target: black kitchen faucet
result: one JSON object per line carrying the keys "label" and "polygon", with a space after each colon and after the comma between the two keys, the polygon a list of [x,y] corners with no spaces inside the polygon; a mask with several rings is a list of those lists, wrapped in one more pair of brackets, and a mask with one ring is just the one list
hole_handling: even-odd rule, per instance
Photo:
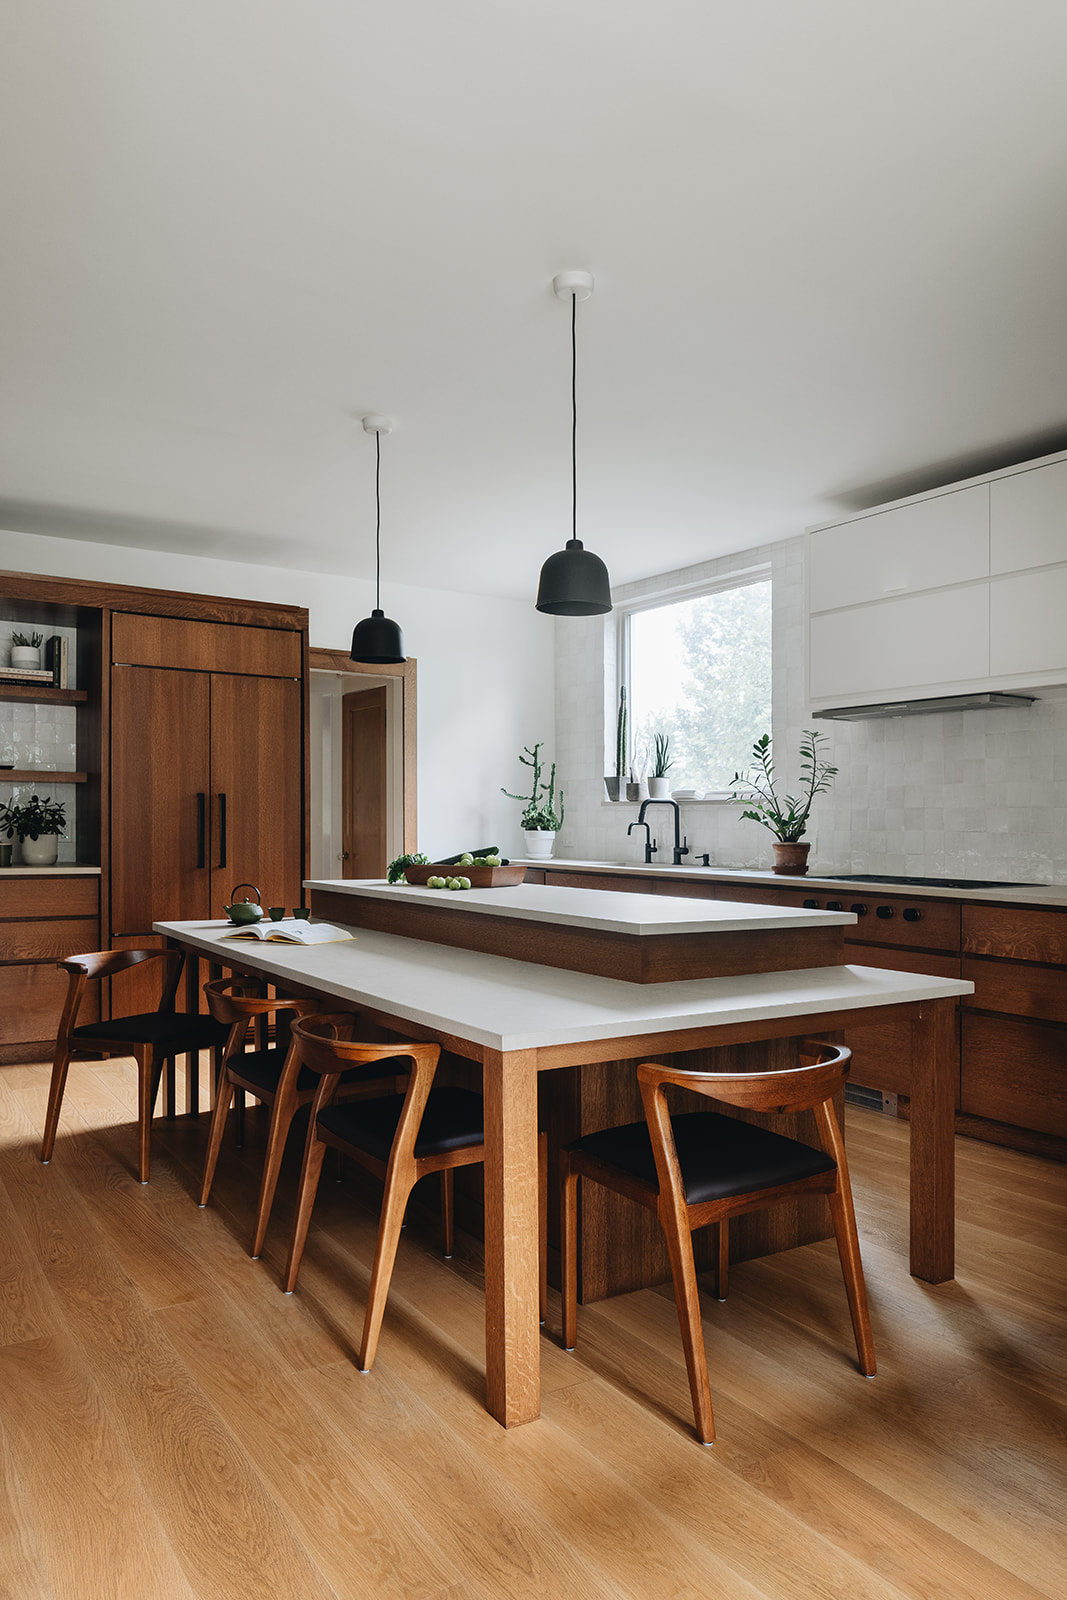
{"label": "black kitchen faucet", "polygon": [[636,826],[644,826],[647,833],[645,851],[646,864],[651,862],[653,853],[657,852],[657,843],[651,839],[650,827],[645,820],[647,808],[653,804],[669,805],[674,814],[674,831],[673,864],[677,866],[682,865],[682,857],[689,854],[687,839],[680,838],[680,809],[678,803],[672,800],[656,800],[648,799],[641,803],[637,822],[628,828],[628,834]]}

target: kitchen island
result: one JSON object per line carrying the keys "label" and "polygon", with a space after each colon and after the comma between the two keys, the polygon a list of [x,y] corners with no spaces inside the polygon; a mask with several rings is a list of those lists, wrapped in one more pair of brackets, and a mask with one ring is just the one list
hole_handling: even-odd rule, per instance
{"label": "kitchen island", "polygon": [[[971,991],[966,981],[840,965],[649,983],[629,982],[359,927],[360,909],[381,900],[383,885],[333,880],[309,883],[314,909],[320,895],[344,895],[349,912],[354,941],[305,947],[227,938],[221,923],[158,923],[155,930],[180,947],[217,965],[256,972],[292,991],[311,993],[360,1010],[372,1020],[411,1038],[432,1040],[480,1065],[485,1103],[485,1265],[487,1405],[505,1426],[528,1421],[539,1414],[537,1219],[538,1075],[575,1066],[755,1044],[839,1030],[858,1014],[873,1018],[905,1014],[911,1022],[914,1089],[911,1158],[911,1271],[929,1282],[942,1282],[953,1274],[953,1152],[951,1063],[956,996]],[[599,891],[591,915],[634,919]],[[675,904],[697,933],[709,907],[687,914]],[[777,911],[784,929],[812,913]],[[396,902],[416,904],[416,895],[401,891]],[[449,895],[451,902],[472,904],[467,895]],[[496,912],[471,913],[491,923]],[[504,921],[515,908],[500,903]],[[571,915],[585,915],[575,898]]]}

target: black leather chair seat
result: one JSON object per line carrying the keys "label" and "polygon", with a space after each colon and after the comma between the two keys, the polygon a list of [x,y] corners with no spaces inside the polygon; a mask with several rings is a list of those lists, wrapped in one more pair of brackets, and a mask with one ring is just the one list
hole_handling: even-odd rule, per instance
{"label": "black leather chair seat", "polygon": [[186,1048],[199,1050],[225,1044],[229,1030],[209,1016],[200,1016],[179,1012],[169,1013],[152,1012],[77,1026],[71,1030],[70,1039],[88,1044],[97,1041],[123,1041],[151,1043],[157,1050],[170,1044],[179,1046],[178,1053],[183,1053]]}
{"label": "black leather chair seat", "polygon": [[[430,1090],[414,1152],[416,1158],[440,1154],[483,1142],[483,1101],[479,1094],[459,1087],[441,1086]],[[399,1122],[404,1095],[390,1095],[354,1103],[333,1104],[318,1112],[317,1124],[320,1129],[383,1162],[387,1162]],[[377,1062],[373,1069],[379,1076],[384,1063]]]}
{"label": "black leather chair seat", "polygon": [[[835,1162],[822,1151],[765,1128],[711,1111],[673,1115],[672,1125],[687,1201],[691,1205],[774,1187],[835,1170]],[[584,1136],[568,1146],[624,1171],[658,1191],[658,1180],[647,1122],[641,1121]]]}
{"label": "black leather chair seat", "polygon": [[[287,1048],[271,1047],[236,1055],[230,1060],[230,1070],[241,1078],[271,1094],[276,1093],[287,1054]],[[407,1073],[411,1063],[405,1058],[398,1057],[394,1060],[383,1060],[364,1067],[352,1068],[341,1074],[339,1082],[343,1085],[367,1081],[375,1081],[394,1073]],[[321,1074],[301,1065],[296,1084],[297,1093],[314,1092],[321,1081]],[[256,1093],[253,1087],[249,1092]]]}

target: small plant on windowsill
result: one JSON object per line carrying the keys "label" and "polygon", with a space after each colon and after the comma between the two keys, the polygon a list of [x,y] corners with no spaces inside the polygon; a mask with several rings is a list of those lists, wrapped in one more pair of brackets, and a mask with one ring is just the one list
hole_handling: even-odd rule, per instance
{"label": "small plant on windowsill", "polygon": [[811,843],[802,842],[815,796],[830,789],[839,770],[820,756],[819,745],[827,736],[813,730],[803,732],[800,749],[801,792],[798,796],[778,794],[769,733],[755,740],[752,750],[752,765],[743,773],[735,773],[731,781],[734,788],[733,798],[750,806],[741,816],[769,829],[775,838],[775,873],[801,875],[807,872],[807,858]]}
{"label": "small plant on windowsill", "polygon": [[542,778],[543,764],[539,753],[543,747],[540,742],[531,747],[524,747],[524,753],[518,760],[532,771],[531,791],[529,795],[519,795],[502,788],[501,792],[509,798],[521,801],[525,806],[519,823],[526,836],[527,851],[532,855],[549,857],[556,833],[562,828],[564,817],[563,791],[556,795],[556,765],[552,762],[549,781],[545,783]]}
{"label": "small plant on windowsill", "polygon": [[652,770],[649,777],[649,794],[652,799],[669,799],[670,783],[667,775],[673,764],[670,754],[670,740],[669,735],[658,733],[654,736],[654,752]]}

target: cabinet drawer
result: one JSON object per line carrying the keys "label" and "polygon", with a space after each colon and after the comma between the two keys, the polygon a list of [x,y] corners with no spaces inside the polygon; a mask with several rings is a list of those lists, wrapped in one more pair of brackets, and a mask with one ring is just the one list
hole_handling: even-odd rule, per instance
{"label": "cabinet drawer", "polygon": [[74,954],[98,950],[99,946],[99,924],[96,918],[60,919],[3,923],[0,938],[0,963],[65,959]]}
{"label": "cabinet drawer", "polygon": [[[30,1043],[49,1042],[48,1052],[50,1056],[68,986],[67,975],[50,962],[36,965],[0,966],[0,1045],[7,1046],[25,1041]],[[98,1020],[97,999],[95,992],[86,998],[78,1020],[86,1022]]]}
{"label": "cabinet drawer", "polygon": [[962,908],[962,949],[965,954],[997,956],[1015,960],[1065,965],[1067,961],[1067,912],[966,905]]}
{"label": "cabinet drawer", "polygon": [[1067,1136],[1067,1029],[964,1013],[962,1017],[963,1063],[961,1104],[962,1112],[1059,1136]]}
{"label": "cabinet drawer", "polygon": [[[936,949],[956,954],[960,947],[960,907],[950,902],[897,898],[850,888],[843,892],[828,893],[823,891],[802,898],[815,901],[819,909],[828,909],[833,904],[848,912],[857,906],[867,908],[857,912],[858,923],[845,929],[845,942],[851,945],[891,946],[921,950]],[[849,960],[860,962],[860,957],[850,953]]]}
{"label": "cabinet drawer", "polygon": [[271,677],[300,678],[302,673],[302,635],[296,631],[183,620],[176,618],[115,613],[112,620],[112,662],[134,665],[232,673]]}
{"label": "cabinet drawer", "polygon": [[0,885],[0,921],[46,917],[96,916],[99,908],[99,878],[95,876],[32,878],[8,878],[6,874]]}
{"label": "cabinet drawer", "polygon": [[946,589],[811,617],[809,637],[810,660],[809,695],[814,702],[900,699],[934,687],[947,694],[953,685],[985,680],[989,674],[989,584],[985,582],[958,589]]}
{"label": "cabinet drawer", "polygon": [[961,975],[975,984],[975,994],[963,998],[963,1004],[969,1009],[999,1012],[1067,1024],[1067,973],[1060,969],[1032,964],[965,958]]}
{"label": "cabinet drawer", "polygon": [[546,885],[602,890],[630,893],[650,893],[654,886],[649,879],[642,877],[632,877],[553,870],[545,869],[544,880]]}

